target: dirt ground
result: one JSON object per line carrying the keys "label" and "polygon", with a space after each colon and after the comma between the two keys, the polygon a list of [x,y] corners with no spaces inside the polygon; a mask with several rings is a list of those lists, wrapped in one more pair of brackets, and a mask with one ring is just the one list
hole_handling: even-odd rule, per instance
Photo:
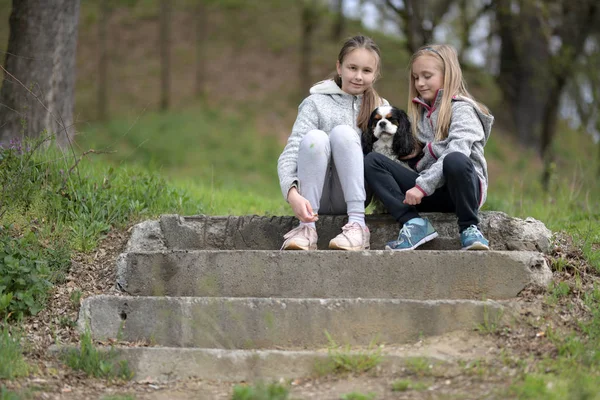
{"label": "dirt ground", "polygon": [[[577,328],[577,320],[586,319],[587,312],[579,296],[597,280],[579,252],[565,237],[559,239],[553,253],[548,259],[561,258],[565,260],[563,272],[554,272],[554,281],[566,281],[572,289],[571,297],[560,299],[555,303],[549,302],[544,293],[527,288],[510,303],[511,315],[505,315],[498,327],[488,332],[476,331],[455,333],[402,346],[386,348],[384,353],[403,353],[407,351],[419,355],[433,355],[449,359],[448,363],[403,367],[395,370],[381,366],[360,375],[338,375],[299,379],[289,382],[291,399],[340,399],[343,395],[353,392],[372,395],[377,399],[509,399],[508,390],[512,382],[543,357],[551,356],[557,351],[544,334],[550,325],[556,330]],[[253,384],[249,382],[225,382],[196,380],[192,379],[169,383],[155,382],[148,379],[136,382],[113,381],[88,378],[83,373],[72,370],[48,354],[47,349],[53,343],[70,344],[77,343],[79,334],[75,327],[80,299],[102,293],[119,293],[114,289],[115,275],[115,259],[124,249],[129,232],[111,232],[95,252],[85,255],[76,255],[65,283],[55,286],[46,309],[25,321],[23,342],[27,360],[33,369],[28,377],[1,383],[9,389],[23,394],[23,398],[40,399],[101,399],[112,396],[129,395],[138,400],[230,399],[235,385]],[[405,391],[392,391],[393,383],[404,379],[412,385]],[[574,284],[576,274],[581,278],[581,285]]]}

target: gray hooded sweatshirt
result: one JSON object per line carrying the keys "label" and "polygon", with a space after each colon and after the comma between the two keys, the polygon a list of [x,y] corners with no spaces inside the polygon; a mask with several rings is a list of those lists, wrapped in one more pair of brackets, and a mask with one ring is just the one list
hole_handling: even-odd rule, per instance
{"label": "gray hooded sweatshirt", "polygon": [[[361,131],[356,124],[362,101],[362,95],[355,96],[345,92],[332,80],[325,80],[314,85],[310,90],[311,95],[304,99],[300,105],[297,118],[293,126],[291,134],[285,147],[278,160],[278,172],[282,194],[286,201],[289,189],[297,183],[297,162],[300,143],[305,134],[312,130],[319,129],[329,134],[334,127],[341,125],[347,125],[354,128],[360,136]],[[384,105],[388,102],[384,100]]]}
{"label": "gray hooded sweatshirt", "polygon": [[448,153],[459,152],[468,156],[473,163],[476,172],[479,177],[481,198],[479,206],[483,205],[487,197],[488,178],[487,165],[484,155],[484,147],[490,135],[494,120],[493,116],[484,114],[473,100],[456,95],[452,100],[452,112],[448,137],[440,141],[435,141],[435,129],[439,112],[438,108],[442,97],[442,90],[438,90],[434,105],[430,106],[420,98],[414,98],[413,102],[421,105],[421,118],[417,127],[418,140],[424,144],[423,157],[415,167],[419,175],[416,181],[416,186],[427,195],[431,195],[436,189],[444,185],[445,181],[443,174],[443,160]]}

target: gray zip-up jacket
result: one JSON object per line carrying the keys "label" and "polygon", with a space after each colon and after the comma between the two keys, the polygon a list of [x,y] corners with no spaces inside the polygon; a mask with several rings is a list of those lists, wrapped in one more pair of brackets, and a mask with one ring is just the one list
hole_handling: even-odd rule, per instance
{"label": "gray zip-up jacket", "polygon": [[347,125],[353,127],[360,136],[361,132],[356,123],[362,102],[362,95],[355,96],[342,91],[333,80],[326,80],[318,83],[310,89],[310,95],[300,103],[297,117],[286,145],[278,160],[278,172],[281,190],[285,200],[291,187],[297,184],[297,162],[300,143],[305,134],[314,129],[321,130],[329,134],[333,128],[339,125]]}
{"label": "gray zip-up jacket", "polygon": [[490,135],[494,120],[493,116],[484,114],[473,100],[459,96],[455,96],[452,101],[452,113],[448,137],[441,141],[435,141],[435,129],[439,112],[438,108],[442,97],[442,90],[438,90],[434,105],[430,106],[420,98],[414,98],[413,102],[421,105],[421,118],[417,126],[417,132],[418,140],[424,144],[423,157],[415,166],[416,170],[420,174],[416,181],[416,186],[426,195],[430,195],[438,188],[444,185],[445,181],[443,174],[443,160],[448,153],[459,152],[468,156],[473,163],[476,172],[479,177],[481,198],[479,206],[483,205],[487,197],[488,178],[487,165],[484,155],[484,147]]}

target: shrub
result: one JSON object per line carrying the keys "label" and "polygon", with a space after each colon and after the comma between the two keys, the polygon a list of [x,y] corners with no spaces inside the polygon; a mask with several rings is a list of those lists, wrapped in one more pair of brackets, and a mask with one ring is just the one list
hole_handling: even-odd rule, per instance
{"label": "shrub", "polygon": [[34,315],[42,309],[45,303],[48,289],[51,285],[50,280],[50,270],[46,252],[41,250],[35,233],[31,232],[20,238],[11,237],[11,227],[3,227],[0,232],[0,317],[4,318],[8,316],[19,319],[26,315]]}

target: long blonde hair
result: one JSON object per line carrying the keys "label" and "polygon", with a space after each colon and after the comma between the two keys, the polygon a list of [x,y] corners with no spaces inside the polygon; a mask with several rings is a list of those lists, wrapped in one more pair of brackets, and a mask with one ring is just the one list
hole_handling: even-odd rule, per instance
{"label": "long blonde hair", "polygon": [[444,44],[432,44],[421,47],[418,51],[414,53],[410,60],[408,105],[407,107],[410,120],[413,122],[412,127],[413,135],[417,137],[417,126],[421,117],[418,104],[413,103],[413,99],[418,96],[418,92],[415,87],[413,75],[413,66],[416,59],[422,56],[429,56],[436,60],[437,65],[443,76],[443,93],[440,105],[435,132],[435,141],[443,140],[448,137],[451,119],[452,107],[451,103],[454,96],[460,96],[471,99],[479,108],[482,112],[488,115],[490,114],[489,110],[484,104],[477,102],[467,90],[456,51],[452,46]]}
{"label": "long blonde hair", "polygon": [[[376,43],[370,37],[359,35],[347,39],[341,49],[338,55],[338,61],[341,66],[346,55],[357,49],[361,48],[366,49],[372,52],[376,55],[377,63],[375,74],[375,80],[380,76],[381,66],[381,55],[380,50]],[[382,99],[371,85],[363,94],[362,105],[356,122],[358,127],[365,133],[368,129],[368,121],[371,113],[374,109],[382,104]],[[336,72],[333,77],[336,84],[341,88],[342,84],[341,78]]]}

